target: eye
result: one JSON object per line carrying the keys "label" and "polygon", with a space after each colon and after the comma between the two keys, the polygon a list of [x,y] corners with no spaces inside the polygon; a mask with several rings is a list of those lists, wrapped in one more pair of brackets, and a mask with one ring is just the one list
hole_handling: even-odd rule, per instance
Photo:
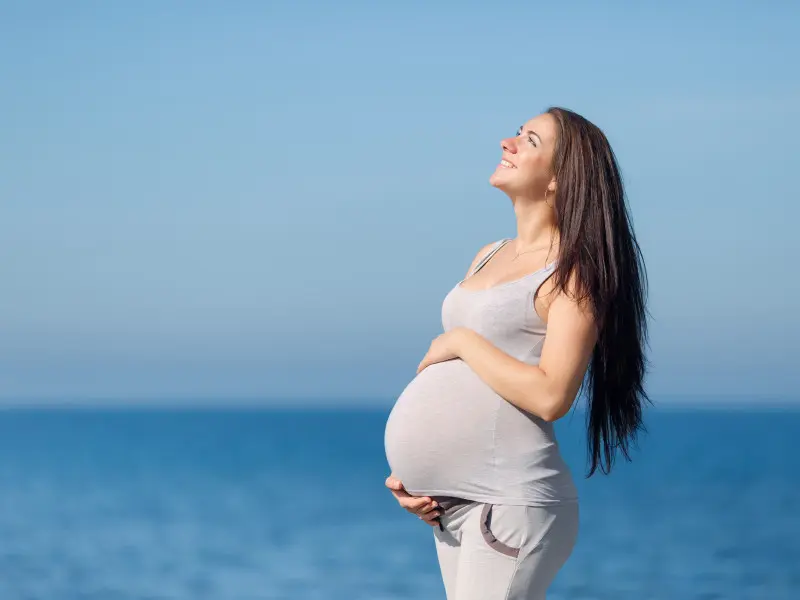
{"label": "eye", "polygon": [[[532,136],[529,135],[527,138],[530,143],[535,147],[537,147],[537,145],[535,141]],[[519,137],[522,134],[523,130],[523,126],[520,126],[516,133],[515,137]]]}

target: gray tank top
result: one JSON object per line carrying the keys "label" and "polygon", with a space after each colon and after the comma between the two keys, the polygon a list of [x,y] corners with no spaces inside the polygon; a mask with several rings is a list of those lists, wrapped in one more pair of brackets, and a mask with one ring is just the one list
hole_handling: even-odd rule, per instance
{"label": "gray tank top", "polygon": [[[387,459],[392,472],[412,495],[451,496],[480,502],[537,506],[576,501],[577,493],[570,471],[561,456],[552,424],[520,409],[501,397],[462,360],[455,359],[428,366],[409,383],[398,398],[387,420],[384,439]],[[445,332],[457,326],[472,329],[513,357],[528,364],[538,364],[547,326],[534,310],[534,298],[539,287],[554,271],[555,263],[515,280],[499,284],[484,290],[467,290],[460,285],[483,267],[501,247],[512,240],[505,238],[496,243],[471,272],[448,292],[442,303],[442,322]]]}

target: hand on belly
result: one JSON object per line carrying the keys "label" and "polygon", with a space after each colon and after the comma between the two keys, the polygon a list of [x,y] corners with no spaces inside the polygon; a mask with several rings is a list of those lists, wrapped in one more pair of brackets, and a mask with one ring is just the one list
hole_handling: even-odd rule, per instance
{"label": "hand on belly", "polygon": [[437,510],[438,504],[429,497],[415,497],[409,494],[403,486],[401,481],[392,475],[386,479],[385,486],[389,488],[401,507],[405,508],[408,512],[417,516],[426,523],[432,526],[437,526],[439,522],[438,519],[441,511]]}

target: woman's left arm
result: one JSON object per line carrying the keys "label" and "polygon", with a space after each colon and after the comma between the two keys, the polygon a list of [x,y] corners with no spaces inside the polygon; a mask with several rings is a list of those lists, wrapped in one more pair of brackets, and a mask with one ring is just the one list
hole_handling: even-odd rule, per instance
{"label": "woman's left arm", "polygon": [[453,336],[449,343],[453,354],[464,361],[499,395],[516,406],[547,421],[556,421],[568,412],[578,392],[588,366],[597,337],[595,323],[590,309],[562,292],[552,301],[549,308],[546,333],[538,365],[529,365],[508,355],[479,334],[467,328],[451,329]]}

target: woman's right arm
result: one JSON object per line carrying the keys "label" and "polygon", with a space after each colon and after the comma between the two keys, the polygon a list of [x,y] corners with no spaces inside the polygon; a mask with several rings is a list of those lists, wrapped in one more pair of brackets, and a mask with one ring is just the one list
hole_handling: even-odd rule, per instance
{"label": "woman's right arm", "polygon": [[429,497],[415,497],[410,495],[403,486],[401,481],[391,474],[386,480],[386,485],[398,501],[401,507],[405,508],[409,512],[416,515],[422,520],[432,526],[438,526],[438,518],[440,514],[440,510],[435,510],[439,505]]}

